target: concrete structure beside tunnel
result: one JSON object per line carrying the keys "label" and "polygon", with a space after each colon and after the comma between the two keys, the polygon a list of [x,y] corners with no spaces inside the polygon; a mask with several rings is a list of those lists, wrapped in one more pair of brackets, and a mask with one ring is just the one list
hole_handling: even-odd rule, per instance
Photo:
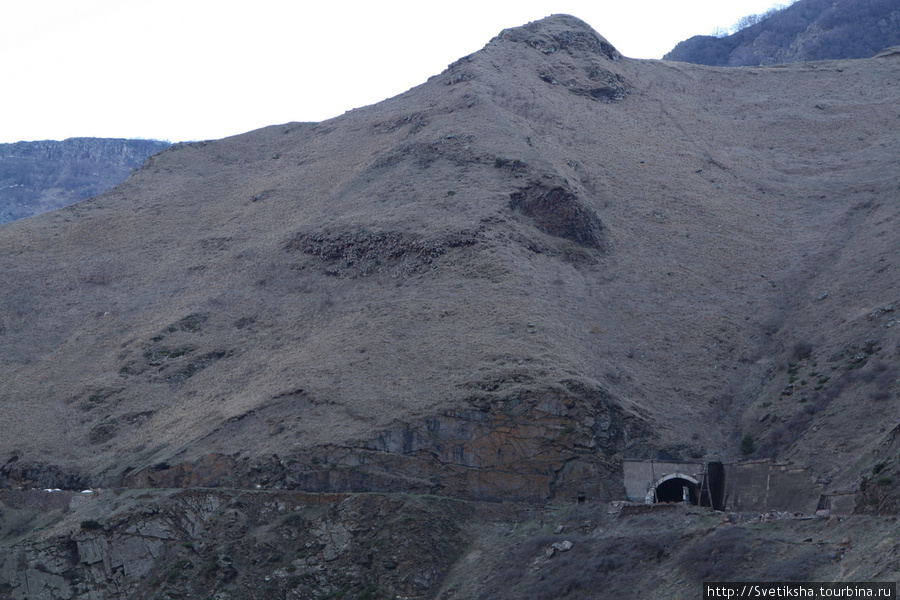
{"label": "concrete structure beside tunnel", "polygon": [[633,502],[651,503],[681,502],[738,512],[767,512],[774,511],[813,514],[820,505],[821,489],[812,481],[808,469],[766,460],[729,463],[715,462],[686,462],[624,459],[623,470],[626,499]]}

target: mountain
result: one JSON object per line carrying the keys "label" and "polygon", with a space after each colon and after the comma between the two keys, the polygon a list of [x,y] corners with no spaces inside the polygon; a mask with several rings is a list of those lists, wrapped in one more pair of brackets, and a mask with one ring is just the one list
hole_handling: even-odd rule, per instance
{"label": "mountain", "polygon": [[887,48],[900,45],[900,3],[896,0],[800,0],[787,7],[767,14],[758,22],[725,37],[696,36],[681,42],[663,58],[668,60],[715,66],[753,66],[824,60],[868,58]]}
{"label": "mountain", "polygon": [[[623,58],[602,36],[574,17],[558,15],[501,32],[482,49],[400,96],[318,123],[288,123],[216,141],[171,146],[114,189],[75,205],[0,227],[0,403],[0,481],[5,485],[0,577],[11,597],[201,597],[464,598],[695,597],[703,580],[896,580],[900,547],[894,536],[900,481],[898,218],[898,56],[765,68],[727,69]],[[803,474],[804,493],[845,494],[855,514],[796,518],[784,511],[731,514],[677,505],[620,507],[625,459],[714,461],[769,460]]]}
{"label": "mountain", "polygon": [[71,138],[63,141],[43,141],[0,144],[0,224],[35,215],[45,211],[63,207],[101,193],[122,182],[134,170],[140,167],[146,158],[170,146],[167,141],[91,138]]}

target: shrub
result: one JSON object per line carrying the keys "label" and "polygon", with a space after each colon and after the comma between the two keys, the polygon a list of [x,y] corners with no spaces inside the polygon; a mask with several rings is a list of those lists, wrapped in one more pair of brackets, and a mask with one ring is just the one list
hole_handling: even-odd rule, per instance
{"label": "shrub", "polygon": [[102,525],[98,521],[94,520],[83,520],[80,525],[81,529],[89,531],[98,530],[102,528]]}
{"label": "shrub", "polygon": [[793,358],[797,360],[802,360],[807,359],[811,356],[813,349],[812,344],[804,342],[798,342],[793,345],[792,352]]}
{"label": "shrub", "polygon": [[740,449],[743,455],[748,455],[754,453],[756,450],[756,445],[752,435],[748,433],[742,437],[740,445]]}

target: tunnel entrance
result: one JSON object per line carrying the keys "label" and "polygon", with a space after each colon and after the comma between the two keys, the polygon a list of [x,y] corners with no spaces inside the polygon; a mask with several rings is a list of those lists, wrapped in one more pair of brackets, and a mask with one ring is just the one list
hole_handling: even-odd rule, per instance
{"label": "tunnel entrance", "polygon": [[[809,514],[815,511],[822,491],[819,485],[811,486],[811,468],[769,460],[726,463],[715,461],[678,462],[674,460],[626,459],[622,461],[625,496],[628,502],[651,504],[658,503],[679,504],[688,503],[718,511],[753,512],[766,512],[772,510]],[[842,515],[852,511],[851,507],[840,509]],[[850,506],[852,499],[839,506]],[[833,515],[836,505],[831,505]]]}
{"label": "tunnel entrance", "polygon": [[654,490],[655,502],[660,503],[677,503],[684,502],[694,505],[698,505],[700,501],[700,485],[695,479],[689,476],[680,474],[665,476],[655,485]]}

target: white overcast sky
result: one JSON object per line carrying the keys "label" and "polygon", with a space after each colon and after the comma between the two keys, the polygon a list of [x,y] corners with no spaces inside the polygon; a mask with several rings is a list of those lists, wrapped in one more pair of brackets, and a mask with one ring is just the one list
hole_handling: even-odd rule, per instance
{"label": "white overcast sky", "polygon": [[510,2],[484,0],[347,2],[323,0],[0,0],[0,143],[85,136],[165,139],[173,142],[219,138],[268,125],[293,121],[320,121],[403,92],[438,73],[458,58],[480,49],[501,30],[557,13],[573,14],[588,23],[629,58],[659,58],[681,40],[732,25],[744,15],[759,13],[781,3],[770,0],[621,0],[560,1],[522,0]]}

